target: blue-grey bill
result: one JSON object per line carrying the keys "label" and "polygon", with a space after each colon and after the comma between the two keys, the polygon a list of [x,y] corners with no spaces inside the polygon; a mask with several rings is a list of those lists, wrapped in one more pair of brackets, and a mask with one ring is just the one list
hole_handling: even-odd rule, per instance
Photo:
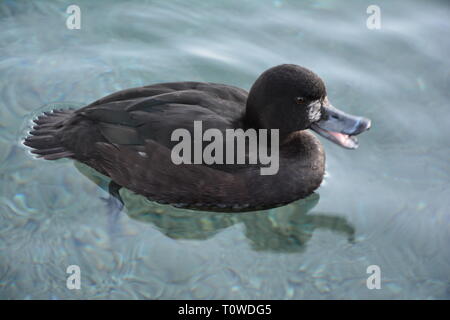
{"label": "blue-grey bill", "polygon": [[359,145],[358,140],[355,136],[369,129],[371,125],[371,120],[363,117],[355,116],[343,112],[334,107],[330,104],[328,104],[322,107],[322,119],[312,124],[311,129],[318,133],[318,134],[339,145],[342,147],[349,149],[356,149]]}

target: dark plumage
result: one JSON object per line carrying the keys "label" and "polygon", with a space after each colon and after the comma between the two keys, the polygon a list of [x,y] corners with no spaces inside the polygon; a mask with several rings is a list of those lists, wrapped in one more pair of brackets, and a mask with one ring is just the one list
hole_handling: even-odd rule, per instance
{"label": "dark plumage", "polygon": [[[350,135],[359,133],[370,127],[370,120],[347,115],[335,109],[328,103],[325,86],[320,78],[311,71],[296,65],[280,65],[266,71],[256,80],[249,93],[239,88],[222,84],[194,82],[163,83],[119,91],[94,102],[78,110],[55,110],[51,113],[45,113],[34,121],[36,125],[24,142],[39,157],[49,160],[54,160],[66,157],[80,161],[108,176],[117,184],[155,201],[193,209],[219,211],[246,211],[279,206],[307,196],[320,186],[324,174],[325,158],[323,149],[318,139],[306,129],[317,125],[318,132],[345,147],[352,148],[356,140]],[[202,120],[203,129],[216,128],[223,132],[227,129],[280,129],[279,170],[276,175],[260,175],[260,165],[196,164],[173,165],[170,156],[171,148],[179,142],[171,141],[171,134],[175,129],[184,128],[193,133],[194,120]],[[327,125],[336,128],[336,119],[347,125],[335,132],[327,132]],[[336,111],[338,116],[329,116]]]}

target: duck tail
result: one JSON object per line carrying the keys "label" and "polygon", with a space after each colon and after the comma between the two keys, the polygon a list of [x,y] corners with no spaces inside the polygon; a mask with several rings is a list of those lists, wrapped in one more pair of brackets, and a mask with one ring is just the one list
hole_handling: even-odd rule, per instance
{"label": "duck tail", "polygon": [[43,158],[47,160],[55,160],[73,156],[74,154],[62,146],[59,137],[58,139],[58,134],[63,126],[64,121],[73,113],[73,110],[53,110],[50,112],[45,112],[33,121],[36,124],[24,141],[24,145],[32,148],[31,153],[36,154],[38,158]]}

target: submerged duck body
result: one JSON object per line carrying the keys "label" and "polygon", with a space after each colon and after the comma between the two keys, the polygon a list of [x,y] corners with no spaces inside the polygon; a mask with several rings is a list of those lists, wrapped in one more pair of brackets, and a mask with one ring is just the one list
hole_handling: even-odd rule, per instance
{"label": "submerged duck body", "polygon": [[[306,197],[319,187],[323,179],[325,164],[325,155],[321,143],[308,129],[312,129],[321,135],[346,148],[357,148],[357,142],[354,136],[370,128],[370,120],[345,114],[332,106],[328,101],[324,83],[315,73],[296,65],[280,65],[264,72],[256,81],[249,92],[230,85],[199,82],[179,82],[158,84],[116,92],[77,110],[56,110],[46,113],[34,120],[36,124],[24,142],[39,157],[49,160],[69,158],[82,162],[111,178],[116,188],[124,187],[153,201],[185,208],[214,211],[246,211],[276,207]],[[171,157],[171,151],[178,142],[172,139],[173,130],[184,129],[194,135],[194,121],[201,121],[203,130],[216,129],[223,133],[229,129],[277,129],[279,134],[279,148],[278,171],[271,175],[261,175],[262,163],[250,164],[175,164]]]}

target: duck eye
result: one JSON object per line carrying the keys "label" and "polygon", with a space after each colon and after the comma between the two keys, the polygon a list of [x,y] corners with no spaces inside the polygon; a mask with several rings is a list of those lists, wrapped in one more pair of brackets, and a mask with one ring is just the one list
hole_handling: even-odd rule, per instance
{"label": "duck eye", "polygon": [[297,104],[301,104],[306,100],[302,97],[297,97],[296,96],[295,101]]}

